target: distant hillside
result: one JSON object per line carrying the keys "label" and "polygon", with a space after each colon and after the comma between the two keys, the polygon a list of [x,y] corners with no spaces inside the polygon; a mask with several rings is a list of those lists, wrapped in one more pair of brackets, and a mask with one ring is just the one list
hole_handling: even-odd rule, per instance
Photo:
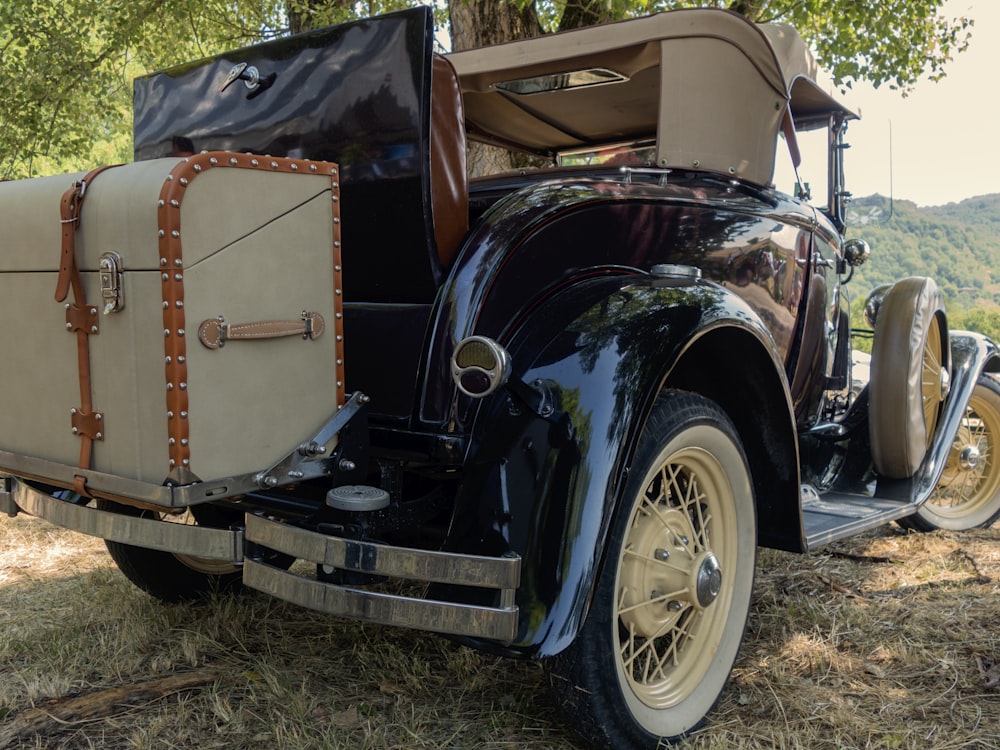
{"label": "distant hillside", "polygon": [[893,203],[890,217],[887,199],[877,195],[852,201],[849,216],[851,227],[848,235],[864,238],[872,246],[871,258],[857,272],[851,286],[855,297],[865,297],[872,287],[912,275],[923,275],[933,277],[945,295],[948,308],[966,310],[976,307],[1000,308],[1000,194],[992,194],[936,207],[917,207],[913,202],[897,199]]}

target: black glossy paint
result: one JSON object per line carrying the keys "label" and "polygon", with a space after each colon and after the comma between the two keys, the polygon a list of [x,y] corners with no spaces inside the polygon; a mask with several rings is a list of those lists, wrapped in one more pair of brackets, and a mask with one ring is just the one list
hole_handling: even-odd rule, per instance
{"label": "black glossy paint", "polygon": [[[806,360],[797,357],[797,343],[805,337],[827,335],[821,318],[804,327],[798,314],[810,291],[826,300],[826,284],[810,288],[806,283],[815,214],[810,208],[705,177],[673,178],[668,186],[638,179],[626,185],[619,170],[608,170],[603,179],[576,174],[557,181],[528,183],[489,209],[473,232],[443,288],[433,324],[420,417],[425,423],[442,425],[449,420],[453,386],[443,376],[454,343],[473,332],[506,340],[538,305],[561,288],[587,277],[646,271],[659,262],[698,266],[705,278],[721,284],[743,298],[764,323],[785,366],[788,379],[800,384],[792,396],[801,421],[814,420],[820,394],[814,391],[806,371],[826,367],[826,350],[818,348]],[[495,183],[481,183],[482,191],[497,191]]]}
{"label": "black glossy paint", "polygon": [[[479,182],[471,197],[475,224],[451,269],[439,267],[431,233],[428,183],[432,23],[427,7],[294,37],[153,75],[136,85],[136,159],[164,156],[185,136],[194,149],[232,149],[336,161],[341,165],[348,390],[360,389],[372,396],[373,450],[433,477],[445,476],[458,487],[447,545],[450,550],[499,555],[513,550],[523,557],[522,585],[517,594],[522,616],[513,654],[555,654],[570,643],[583,619],[633,447],[656,393],[664,386],[698,390],[722,404],[741,432],[755,481],[762,542],[790,550],[802,547],[795,428],[818,420],[832,348],[830,321],[838,302],[836,278],[816,258],[835,259],[838,236],[818,212],[773,193],[703,174],[624,173],[618,169],[554,170]],[[554,409],[543,417],[504,390],[482,402],[457,397],[448,364],[455,342],[473,333],[495,337],[513,355],[514,373]],[[274,78],[273,85],[251,98],[239,82],[220,94],[218,87],[236,62],[248,62]],[[702,281],[651,280],[648,271],[662,262],[698,267]]]}
{"label": "black glossy paint", "polygon": [[[187,137],[195,151],[222,149],[338,162],[341,167],[344,261],[352,269],[344,289],[348,301],[405,303],[431,301],[439,279],[428,226],[429,99],[433,30],[430,8],[423,7],[395,14],[331,27],[262,44],[160,72],[136,81],[134,101],[134,144],[136,160],[167,156],[176,151],[175,136]],[[233,65],[242,61],[257,67],[262,75],[277,75],[271,87],[254,97],[239,80],[221,93],[219,89]]]}
{"label": "black glossy paint", "polygon": [[[499,395],[485,405],[477,420],[451,532],[451,548],[500,554],[513,548],[522,558],[522,581],[517,600],[523,614],[512,652],[541,656],[556,654],[571,642],[587,611],[590,593],[639,429],[671,367],[689,347],[722,331],[738,330],[749,346],[765,349],[769,337],[755,312],[735,295],[716,284],[703,282],[668,286],[642,275],[596,278],[570,286],[544,303],[510,342],[516,377],[543,394],[555,411],[545,418],[532,413],[515,398]],[[791,414],[785,401],[785,423],[775,422],[774,429],[792,432]],[[781,362],[772,361],[770,379],[779,377]]]}

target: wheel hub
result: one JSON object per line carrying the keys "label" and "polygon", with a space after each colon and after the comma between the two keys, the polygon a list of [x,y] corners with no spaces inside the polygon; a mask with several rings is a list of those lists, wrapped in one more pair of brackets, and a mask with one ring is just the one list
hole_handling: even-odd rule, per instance
{"label": "wheel hub", "polygon": [[688,515],[676,509],[664,509],[637,518],[629,535],[627,551],[622,564],[622,581],[624,585],[619,613],[622,621],[638,635],[648,638],[655,637],[677,622],[684,612],[692,609],[700,611],[710,606],[719,595],[722,585],[722,570],[716,554],[709,550],[693,552],[694,529]]}
{"label": "wheel hub", "polygon": [[722,584],[722,569],[715,554],[711,552],[706,552],[700,555],[700,561],[696,567],[696,578],[694,584],[698,606],[702,609],[706,608],[714,602],[720,593]]}
{"label": "wheel hub", "polygon": [[977,446],[971,445],[967,445],[960,451],[958,460],[960,468],[965,471],[970,471],[978,467],[981,460],[981,454]]}

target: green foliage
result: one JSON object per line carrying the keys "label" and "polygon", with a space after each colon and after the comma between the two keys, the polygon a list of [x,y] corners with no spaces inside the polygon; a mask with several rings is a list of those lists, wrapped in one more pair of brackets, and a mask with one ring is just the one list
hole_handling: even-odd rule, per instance
{"label": "green foliage", "polygon": [[[935,207],[918,207],[910,201],[896,200],[883,223],[862,223],[849,230],[849,235],[864,238],[871,246],[871,259],[859,268],[849,286],[853,292],[852,321],[860,322],[865,297],[873,287],[913,275],[929,276],[935,279],[945,298],[949,327],[975,330],[992,337],[1000,337],[1000,193]],[[887,203],[884,198],[874,196],[853,201],[851,213],[864,218],[871,206],[885,207]]]}
{"label": "green foliage", "polygon": [[[416,0],[75,0],[6,0],[0,7],[0,179],[87,168],[101,162],[126,160],[130,157],[131,81],[138,74],[287,33],[290,18],[307,27],[412,6]],[[535,7],[544,28],[550,30],[635,16],[675,8],[710,4],[737,9],[756,21],[787,21],[797,26],[841,85],[862,79],[908,90],[925,72],[932,80],[944,75],[944,64],[967,45],[972,21],[963,18],[949,19],[941,16],[942,0],[734,0],[707,3],[702,0],[514,0]],[[443,29],[447,16],[445,4],[434,3]]]}

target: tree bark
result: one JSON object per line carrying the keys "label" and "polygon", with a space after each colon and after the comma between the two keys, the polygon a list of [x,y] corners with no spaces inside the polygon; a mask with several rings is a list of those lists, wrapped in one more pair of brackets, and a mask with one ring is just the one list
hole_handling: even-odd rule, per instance
{"label": "tree bark", "polygon": [[541,28],[533,3],[526,5],[522,8],[510,0],[452,0],[449,4],[449,16],[451,27],[452,50],[458,51],[515,40],[534,37],[541,35]]}
{"label": "tree bark", "polygon": [[558,28],[561,31],[607,23],[614,20],[614,11],[611,3],[606,0],[567,0]]}
{"label": "tree bark", "polygon": [[76,725],[122,712],[137,709],[161,698],[207,685],[218,679],[219,674],[213,671],[201,671],[189,673],[175,674],[138,683],[100,690],[79,696],[55,699],[11,717],[6,717],[4,727],[0,731],[0,748],[20,747],[22,742],[30,739],[43,740],[47,735]]}
{"label": "tree bark", "polygon": [[[533,2],[521,8],[509,0],[452,0],[449,4],[449,16],[453,51],[472,49],[493,44],[539,36],[542,32]],[[470,175],[475,176],[498,173],[516,168],[510,151],[481,143],[470,141],[468,149],[468,166]]]}

